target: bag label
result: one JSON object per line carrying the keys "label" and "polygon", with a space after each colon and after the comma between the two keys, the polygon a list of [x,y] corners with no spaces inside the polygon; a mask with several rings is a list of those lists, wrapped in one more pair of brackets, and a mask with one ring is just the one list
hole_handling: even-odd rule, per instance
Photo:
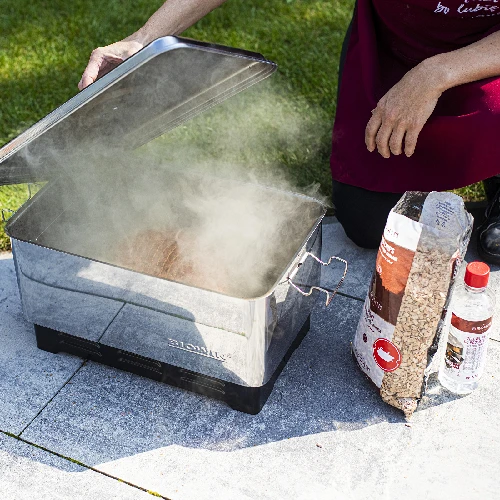
{"label": "bag label", "polygon": [[395,370],[401,365],[401,355],[399,349],[390,341],[384,338],[378,338],[373,344],[373,356],[376,363],[384,372],[390,372]]}
{"label": "bag label", "polygon": [[391,342],[414,257],[422,229],[420,224],[392,211],[389,216],[378,252],[375,271],[358,326],[353,345],[353,350],[360,367],[372,380],[380,388],[384,373],[396,370],[401,365],[401,355],[397,346]]}
{"label": "bag label", "polygon": [[415,252],[388,241],[383,236],[382,239],[376,262],[376,270],[369,294],[371,310],[385,321],[395,326],[400,308]]}

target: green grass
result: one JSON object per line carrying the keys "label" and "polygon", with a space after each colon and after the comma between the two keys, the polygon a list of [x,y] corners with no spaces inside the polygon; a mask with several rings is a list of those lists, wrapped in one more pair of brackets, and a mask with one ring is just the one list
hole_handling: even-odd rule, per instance
{"label": "green grass", "polygon": [[[303,186],[318,181],[324,194],[328,194],[330,182],[328,162],[331,126],[335,115],[337,68],[342,40],[351,15],[353,0],[230,0],[225,4],[186,32],[186,36],[261,52],[279,65],[279,73],[274,79],[280,90],[291,102],[283,105],[292,108],[295,115],[304,117],[306,123],[304,139],[310,139],[310,147],[300,145],[303,151],[281,159],[293,181]],[[137,0],[133,2],[89,0],[3,0],[0,12],[0,145],[7,142],[56,107],[77,93],[77,84],[93,48],[111,43],[128,35],[142,25],[153,11],[162,4],[162,0]],[[26,187],[0,187],[0,208],[16,209],[26,198]],[[479,199],[484,195],[478,185],[459,191],[466,199]],[[0,226],[0,250],[8,248],[8,241]],[[277,132],[278,123],[269,123],[269,130]],[[286,140],[282,133],[279,140]]]}
{"label": "green grass", "polygon": [[11,215],[7,208],[16,209],[27,197],[27,190],[26,186],[10,186],[8,187],[0,188],[0,210],[3,216],[0,220],[0,251],[9,249],[9,240],[3,229],[4,224],[3,221],[3,217],[7,218]]}

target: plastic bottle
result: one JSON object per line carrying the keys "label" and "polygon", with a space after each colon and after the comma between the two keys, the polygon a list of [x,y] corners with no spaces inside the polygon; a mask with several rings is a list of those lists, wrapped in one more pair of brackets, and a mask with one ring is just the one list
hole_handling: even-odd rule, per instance
{"label": "plastic bottle", "polygon": [[490,270],[484,262],[472,262],[467,265],[464,282],[455,288],[450,304],[451,316],[445,356],[439,372],[439,381],[447,389],[458,394],[468,394],[477,387],[485,367],[488,338],[495,306],[495,297],[487,288]]}

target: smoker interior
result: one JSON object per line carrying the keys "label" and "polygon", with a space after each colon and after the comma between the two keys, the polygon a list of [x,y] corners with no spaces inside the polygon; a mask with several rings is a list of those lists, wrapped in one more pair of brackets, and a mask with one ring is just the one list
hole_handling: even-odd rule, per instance
{"label": "smoker interior", "polygon": [[[172,169],[165,173],[165,166],[143,172],[142,178],[148,180],[141,196],[137,196],[138,186],[137,170],[124,168],[116,172],[111,185],[89,169],[84,176],[62,177],[47,185],[14,216],[8,224],[7,231],[12,238],[156,277],[239,298],[252,299],[268,295],[288,269],[310,232],[324,212],[323,205],[312,198],[281,190]],[[224,236],[215,243],[199,237],[200,229],[205,223],[202,204],[206,202],[212,206],[233,191],[234,197],[251,195],[252,214],[248,222],[245,213],[236,225],[234,215],[227,224],[224,217],[231,215],[222,209],[214,215],[222,220],[207,221]],[[254,228],[244,226],[255,221],[275,217],[276,206],[282,211],[281,219],[270,235],[255,234]],[[242,235],[252,238],[245,242],[244,255],[233,255],[231,247],[225,247]]]}

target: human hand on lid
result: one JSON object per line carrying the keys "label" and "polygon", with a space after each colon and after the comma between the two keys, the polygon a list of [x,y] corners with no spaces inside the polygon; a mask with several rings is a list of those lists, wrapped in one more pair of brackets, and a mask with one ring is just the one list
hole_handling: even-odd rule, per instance
{"label": "human hand on lid", "polygon": [[91,57],[78,85],[79,90],[82,90],[89,85],[94,82],[99,78],[106,74],[122,62],[136,53],[143,48],[143,44],[135,40],[125,39],[107,46],[97,48],[91,53]]}
{"label": "human hand on lid", "polygon": [[365,131],[365,142],[370,153],[376,149],[385,158],[389,158],[391,154],[398,155],[404,152],[409,158],[414,152],[419,134],[432,113],[444,89],[437,72],[433,72],[425,60],[410,71],[379,100],[377,106],[373,111]]}
{"label": "human hand on lid", "polygon": [[223,4],[225,0],[168,0],[158,9],[138,31],[123,40],[104,47],[99,47],[92,52],[89,62],[78,85],[78,89],[82,90],[125,60],[133,55],[155,39],[170,35],[178,35],[214,9]]}

